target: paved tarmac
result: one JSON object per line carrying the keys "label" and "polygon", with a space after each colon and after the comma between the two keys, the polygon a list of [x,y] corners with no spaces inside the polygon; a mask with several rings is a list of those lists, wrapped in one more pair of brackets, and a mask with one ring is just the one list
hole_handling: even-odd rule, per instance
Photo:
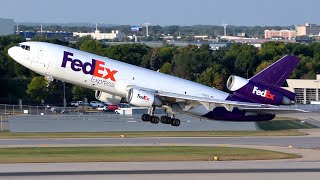
{"label": "paved tarmac", "polygon": [[167,138],[163,137],[155,138],[72,138],[50,139],[0,139],[0,147],[22,147],[37,146],[41,147],[54,146],[111,146],[144,145],[148,146],[153,145],[184,145],[217,146],[246,147],[279,151],[299,154],[303,158],[284,160],[235,161],[187,162],[109,162],[103,163],[99,162],[85,163],[47,163],[17,164],[0,164],[0,179],[52,179],[56,180],[63,179],[75,179],[79,180],[86,179],[128,179],[133,180],[140,179],[167,180],[183,178],[187,180],[196,179],[220,179],[227,180],[242,179],[246,180],[255,179],[263,180],[276,179],[283,179],[298,180],[303,179],[314,180],[318,180],[320,176],[320,134],[318,129],[304,130],[304,132],[311,134],[307,136],[279,137],[179,137]]}
{"label": "paved tarmac", "polygon": [[39,146],[72,146],[97,145],[103,146],[114,145],[118,146],[125,145],[177,145],[182,144],[201,145],[205,144],[208,145],[221,144],[244,145],[253,145],[276,146],[285,147],[292,146],[298,148],[320,148],[320,137],[294,136],[291,137],[165,137],[135,138],[72,138],[50,139],[0,139],[0,147],[4,147]]}
{"label": "paved tarmac", "polygon": [[306,179],[310,180],[319,178],[320,172],[320,162],[288,162],[284,161],[280,162],[264,161],[242,161],[238,162],[131,162],[92,163],[49,163],[27,164],[10,164],[0,165],[0,179],[72,179],[76,178],[80,180],[85,179],[100,179],[104,178],[129,179],[133,180],[138,179],[175,179],[179,178],[188,179],[210,179],[214,178],[225,179],[261,179],[263,180],[272,177],[276,179],[282,178],[283,179]]}

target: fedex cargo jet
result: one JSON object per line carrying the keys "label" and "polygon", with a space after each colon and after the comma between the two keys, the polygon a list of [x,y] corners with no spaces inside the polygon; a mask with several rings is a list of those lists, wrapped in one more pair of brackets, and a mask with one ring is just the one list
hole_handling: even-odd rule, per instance
{"label": "fedex cargo jet", "polygon": [[[108,58],[96,55],[71,48],[49,43],[39,42],[24,42],[7,50],[9,55],[16,61],[22,65],[44,76],[49,80],[56,79],[95,90],[95,95],[98,100],[112,104],[117,104],[124,101],[136,106],[149,108],[148,114],[143,114],[141,119],[156,124],[160,122],[174,126],[180,126],[180,120],[175,118],[176,113],[184,113],[201,118],[205,118],[215,120],[238,121],[264,121],[273,119],[275,114],[297,112],[302,111],[295,109],[293,110],[281,108],[277,105],[289,105],[295,100],[295,94],[280,87],[282,86],[300,60],[296,57],[288,55],[285,56],[261,72],[249,79],[245,79],[234,75],[230,76],[227,82],[227,88],[234,93],[231,94],[200,84],[187,80],[128,64]],[[155,108],[163,108],[167,114],[159,118],[154,115]]]}

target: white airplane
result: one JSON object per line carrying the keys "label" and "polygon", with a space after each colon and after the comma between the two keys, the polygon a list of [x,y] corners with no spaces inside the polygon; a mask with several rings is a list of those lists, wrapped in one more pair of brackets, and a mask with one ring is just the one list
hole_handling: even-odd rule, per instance
{"label": "white airplane", "polygon": [[[229,77],[227,84],[228,89],[235,93],[231,94],[200,84],[187,80],[128,64],[108,58],[67,47],[43,42],[23,42],[18,45],[13,47],[8,50],[9,55],[16,61],[22,65],[44,76],[49,80],[56,79],[95,90],[96,99],[106,103],[115,104],[125,101],[133,105],[141,107],[149,107],[148,114],[143,114],[141,119],[156,124],[160,122],[174,126],[180,126],[180,120],[175,118],[176,113],[184,113],[198,117],[216,120],[237,121],[262,121],[274,119],[275,114],[282,113],[301,112],[302,110],[283,109],[278,106],[282,104],[289,105],[294,101],[295,94],[280,87],[284,83],[300,60],[296,57],[287,55],[250,79],[246,79],[233,75]],[[162,108],[166,111],[166,116],[158,117],[153,114],[156,107]]]}

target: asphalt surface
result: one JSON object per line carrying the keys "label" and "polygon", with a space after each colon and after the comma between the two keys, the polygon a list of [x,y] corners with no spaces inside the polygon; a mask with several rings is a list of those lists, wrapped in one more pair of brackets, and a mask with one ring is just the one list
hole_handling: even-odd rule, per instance
{"label": "asphalt surface", "polygon": [[184,144],[201,145],[205,144],[208,145],[221,144],[244,145],[276,146],[285,147],[292,146],[298,148],[320,148],[320,137],[295,136],[291,137],[176,137],[142,138],[75,138],[53,139],[0,139],[0,147],[9,146],[14,146],[18,147],[23,146],[39,146],[44,145],[63,146],[98,145],[102,146],[103,145],[115,145],[119,146],[124,145],[155,145],[159,144],[164,145],[177,145]]}
{"label": "asphalt surface", "polygon": [[90,179],[114,178],[119,179],[159,179],[163,178],[168,179],[178,179],[176,178],[191,179],[199,178],[204,179],[209,179],[213,177],[218,177],[221,179],[232,179],[240,177],[246,179],[267,179],[268,177],[275,176],[275,180],[282,176],[285,179],[302,179],[303,176],[306,179],[317,179],[320,174],[320,162],[288,162],[284,161],[280,162],[266,161],[267,162],[259,161],[240,161],[236,162],[128,162],[121,163],[117,162],[105,163],[49,163],[27,164],[10,164],[0,165],[0,179],[64,179],[77,178],[78,180],[91,178]]}

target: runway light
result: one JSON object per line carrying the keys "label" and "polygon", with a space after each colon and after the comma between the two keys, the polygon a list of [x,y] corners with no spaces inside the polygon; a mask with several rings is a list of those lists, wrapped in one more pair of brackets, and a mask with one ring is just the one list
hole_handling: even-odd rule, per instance
{"label": "runway light", "polygon": [[214,156],[213,159],[215,161],[219,161],[219,157],[218,156]]}
{"label": "runway light", "polygon": [[120,135],[121,138],[125,138],[125,135]]}

